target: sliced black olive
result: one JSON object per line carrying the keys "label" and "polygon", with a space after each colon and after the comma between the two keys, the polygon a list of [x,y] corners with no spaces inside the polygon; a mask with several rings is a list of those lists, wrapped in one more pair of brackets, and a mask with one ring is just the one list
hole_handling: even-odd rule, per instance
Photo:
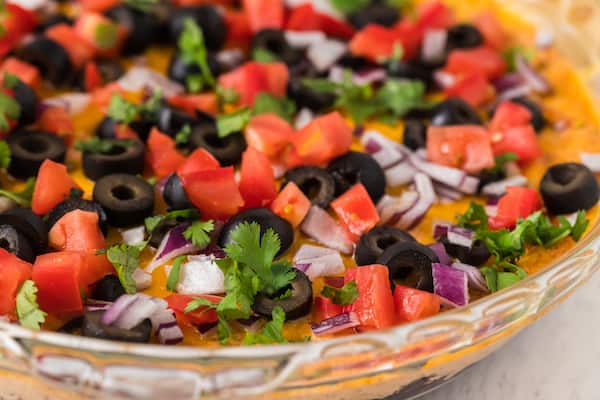
{"label": "sliced black olive", "polygon": [[102,301],[113,302],[126,293],[118,277],[114,275],[107,275],[98,281],[95,285],[91,297],[93,299]]}
{"label": "sliced black olive", "polygon": [[74,69],[67,51],[59,44],[52,40],[42,36],[38,36],[28,42],[18,50],[18,57],[25,61],[34,65],[39,68],[41,74],[51,82],[56,85],[61,85],[66,83],[71,80]]}
{"label": "sliced black olive", "polygon": [[542,111],[539,105],[532,100],[524,97],[521,97],[510,100],[524,106],[530,111],[532,117],[531,119],[531,123],[535,130],[538,134],[543,129],[546,124],[546,120]]}
{"label": "sliced black olive", "polygon": [[150,245],[155,248],[159,247],[165,236],[170,230],[181,224],[181,222],[176,219],[166,218],[159,222],[159,223],[154,229],[151,234],[150,239]]}
{"label": "sliced black olive", "polygon": [[414,237],[407,232],[398,228],[383,225],[374,228],[362,236],[357,244],[354,256],[357,265],[367,265],[374,264],[377,260],[377,258],[383,254],[385,250],[396,243],[408,241],[413,242],[415,241]]}
{"label": "sliced black olive", "polygon": [[28,237],[11,225],[0,225],[0,247],[11,253],[15,254],[17,257],[30,263],[34,261],[36,254]]}
{"label": "sliced black olive", "polygon": [[299,166],[287,171],[284,176],[284,181],[281,187],[284,188],[288,182],[294,182],[311,201],[311,203],[317,205],[322,208],[327,208],[335,196],[335,181],[332,175],[327,171],[321,168],[313,166]]}
{"label": "sliced black olive", "polygon": [[305,77],[299,76],[293,76],[288,80],[287,91],[288,97],[294,101],[299,109],[306,108],[317,112],[332,106],[336,98],[335,94],[315,91],[303,84]]}
{"label": "sliced black olive", "polygon": [[482,122],[475,109],[463,100],[458,98],[449,98],[435,105],[432,111],[432,118],[431,123],[436,126],[457,125],[472,124],[481,125]]}
{"label": "sliced black olive", "polygon": [[143,179],[134,175],[124,174],[115,174],[107,175],[99,179],[96,183],[93,192],[93,199],[100,204],[105,211],[110,225],[117,227],[124,227],[136,225],[142,223],[144,219],[152,214],[154,207],[154,191],[152,186]]}
{"label": "sliced black olive", "polygon": [[419,120],[413,119],[409,119],[404,122],[403,144],[409,148],[415,150],[426,147],[427,133],[427,128],[424,123]]}
{"label": "sliced black olive", "polygon": [[12,89],[15,99],[20,106],[19,125],[29,125],[36,121],[37,113],[37,96],[33,90],[26,84],[19,80]]}
{"label": "sliced black olive", "polygon": [[71,211],[76,210],[80,210],[94,212],[98,213],[98,224],[104,234],[106,235],[108,231],[108,220],[106,212],[98,202],[86,200],[78,197],[71,197],[56,205],[46,216],[46,225],[48,230],[50,230],[58,220]]}
{"label": "sliced black olive", "polygon": [[490,170],[483,170],[476,176],[479,178],[478,191],[480,191],[485,185],[505,179],[506,175],[504,171]]}
{"label": "sliced black olive", "polygon": [[303,56],[301,52],[293,48],[288,44],[283,31],[276,29],[263,29],[255,34],[252,40],[252,50],[262,49],[266,50],[288,65],[293,65],[301,61]]}
{"label": "sliced black olive", "polygon": [[78,330],[81,329],[83,322],[84,318],[81,316],[72,319],[59,328],[57,331],[63,333],[73,333]]}
{"label": "sliced black olive", "polygon": [[163,197],[170,210],[176,210],[192,208],[193,207],[183,187],[181,180],[177,174],[173,172],[168,178],[163,189]]}
{"label": "sliced black olive", "polygon": [[600,189],[596,178],[593,172],[586,166],[582,164],[572,162],[557,164],[552,166],[547,170],[542,179],[540,185],[540,192],[547,210],[552,214],[556,215],[573,213],[579,210],[587,210],[597,204],[600,194]]}
{"label": "sliced black olive", "polygon": [[291,293],[289,297],[282,299],[272,298],[262,293],[258,293],[256,297],[252,308],[255,313],[266,318],[271,318],[273,309],[279,306],[284,310],[286,316],[286,320],[292,320],[300,318],[310,313],[313,300],[312,284],[309,278],[300,270],[295,270],[296,277],[290,284]]}
{"label": "sliced black olive", "polygon": [[471,248],[457,245],[450,243],[445,237],[440,240],[444,246],[447,253],[451,256],[458,259],[462,262],[474,266],[479,266],[485,263],[490,258],[491,254],[483,241],[479,240],[474,241]]}
{"label": "sliced black olive", "polygon": [[129,330],[119,328],[115,326],[103,324],[101,320],[104,311],[100,310],[98,311],[90,311],[85,313],[83,323],[81,329],[81,335],[87,337],[117,341],[140,343],[147,343],[150,339],[152,328],[152,324],[148,318],[135,327]]}
{"label": "sliced black olive", "polygon": [[144,12],[138,9],[125,4],[121,4],[107,10],[104,14],[110,19],[127,28],[128,34],[123,47],[122,51],[124,55],[138,54],[146,50],[156,39],[156,35],[159,23],[155,15],[149,12]]}
{"label": "sliced black olive", "polygon": [[[106,139],[116,139],[116,131],[118,124],[115,120],[108,116],[107,116],[96,126],[95,134],[101,138]],[[136,132],[142,141],[146,141],[151,129],[155,125],[154,122],[141,119],[134,121],[129,124],[129,128]]]}
{"label": "sliced black olive", "polygon": [[39,169],[44,160],[48,159],[60,163],[64,162],[66,151],[66,145],[63,138],[50,133],[41,131],[24,130],[11,133],[6,140],[10,148],[11,154],[11,162],[8,169],[9,173],[16,178],[23,179],[37,175]]}
{"label": "sliced black olive", "polygon": [[369,60],[363,57],[355,55],[350,52],[346,52],[337,62],[337,64],[345,68],[348,68],[354,70],[359,70],[368,68],[374,65]]}
{"label": "sliced black olive", "polygon": [[260,225],[262,235],[270,228],[279,236],[280,242],[280,248],[276,256],[279,257],[287,251],[293,243],[294,237],[294,231],[292,225],[287,221],[281,218],[266,208],[253,208],[241,212],[231,218],[224,226],[221,231],[219,238],[219,245],[223,248],[231,242],[230,235],[235,228],[242,223],[246,222],[250,223],[255,222]]}
{"label": "sliced black olive", "polygon": [[470,24],[462,23],[464,24],[458,24],[448,28],[447,43],[446,47],[448,52],[449,52],[455,49],[470,48],[477,47],[483,44],[484,40],[483,36],[477,27]]}
{"label": "sliced black olive", "polygon": [[[185,60],[180,53],[174,53],[169,64],[168,73],[169,78],[187,87],[188,77],[191,76],[201,74],[200,67],[194,63],[186,63]],[[221,72],[219,63],[213,53],[207,53],[207,62],[211,72],[214,77],[218,76]]]}
{"label": "sliced black olive", "polygon": [[83,152],[82,157],[82,165],[85,175],[92,180],[96,180],[106,175],[117,173],[121,171],[126,171],[131,174],[142,174],[144,169],[144,145],[139,140],[131,140],[127,141],[116,139],[106,139],[114,144],[110,153],[97,153]]}
{"label": "sliced black olive", "polygon": [[222,15],[214,6],[204,5],[206,6],[179,7],[172,15],[170,21],[170,32],[173,43],[177,41],[183,29],[185,19],[190,18],[195,21],[202,30],[205,39],[206,47],[210,50],[216,51],[222,48],[225,41],[227,33],[226,25]]}
{"label": "sliced black olive", "polygon": [[160,131],[174,137],[178,133],[187,125],[192,126],[197,124],[197,120],[192,117],[188,114],[180,110],[167,106],[160,108],[158,112],[158,122],[157,126]]}
{"label": "sliced black olive", "polygon": [[397,281],[403,285],[426,291],[433,292],[433,287],[432,264],[439,261],[437,256],[433,250],[419,243],[410,241],[399,242],[387,248],[377,260],[377,264],[382,264],[387,266],[390,272],[390,277],[392,281]]}
{"label": "sliced black olive", "polygon": [[398,20],[400,16],[398,8],[383,4],[377,3],[373,3],[348,16],[348,20],[353,26],[359,30],[370,24],[375,24],[390,27],[394,25]]}
{"label": "sliced black olive", "polygon": [[50,27],[61,24],[73,25],[74,21],[73,19],[61,13],[60,13],[49,16],[36,28],[36,32],[42,33],[46,31]]}
{"label": "sliced black olive", "polygon": [[384,171],[370,154],[350,151],[346,154],[332,161],[327,169],[335,180],[336,196],[340,195],[346,191],[352,186],[357,183],[362,183],[366,189],[374,203],[378,202],[385,192],[386,182]]}
{"label": "sliced black olive", "polygon": [[241,159],[242,154],[246,149],[247,145],[244,136],[240,133],[234,133],[222,138],[218,136],[215,124],[205,123],[193,125],[189,138],[188,144],[191,150],[198,148],[204,148],[210,153],[224,166],[232,165],[238,163]]}
{"label": "sliced black olive", "polygon": [[401,79],[418,80],[424,83],[428,88],[432,86],[433,82],[433,72],[434,68],[427,66],[422,63],[414,62],[407,62],[399,60],[391,60],[386,63],[386,68],[389,76]]}
{"label": "sliced black olive", "polygon": [[6,211],[0,214],[0,224],[13,226],[27,237],[35,253],[38,254],[46,250],[47,242],[48,230],[43,220],[29,208],[24,208],[18,207]]}

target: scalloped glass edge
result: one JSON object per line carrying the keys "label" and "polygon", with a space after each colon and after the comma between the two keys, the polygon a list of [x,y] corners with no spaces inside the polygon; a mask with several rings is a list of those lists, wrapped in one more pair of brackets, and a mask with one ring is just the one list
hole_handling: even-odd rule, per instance
{"label": "scalloped glass edge", "polygon": [[[50,332],[35,332],[0,321],[0,370],[0,379],[4,393],[17,392],[25,398],[38,398],[44,393],[54,399],[69,399],[84,395],[100,395],[109,398],[151,399],[246,398],[296,398],[300,399],[377,398],[396,393],[405,398],[418,395],[440,384],[495,350],[516,333],[564,300],[600,267],[600,223],[597,223],[577,246],[550,266],[510,288],[479,300],[467,306],[422,321],[385,330],[307,343],[256,347],[227,347],[215,349],[115,343]],[[556,47],[577,67],[584,85],[589,88],[599,114],[600,88],[600,0],[515,0],[500,3],[520,14],[537,26],[554,31]],[[43,386],[41,382],[52,384],[55,388]]]}

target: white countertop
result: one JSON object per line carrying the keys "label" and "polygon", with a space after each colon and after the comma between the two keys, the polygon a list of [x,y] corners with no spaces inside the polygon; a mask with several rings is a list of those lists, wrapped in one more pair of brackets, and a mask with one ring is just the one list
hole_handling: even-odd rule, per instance
{"label": "white countertop", "polygon": [[600,369],[600,273],[597,274],[564,303],[511,340],[506,346],[435,392],[424,396],[421,400],[600,400],[600,390],[597,382]]}

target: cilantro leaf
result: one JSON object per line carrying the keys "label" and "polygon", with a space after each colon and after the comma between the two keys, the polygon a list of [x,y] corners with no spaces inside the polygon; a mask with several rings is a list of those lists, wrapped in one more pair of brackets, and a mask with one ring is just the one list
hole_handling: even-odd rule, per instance
{"label": "cilantro leaf", "polygon": [[291,123],[296,112],[296,104],[290,99],[286,97],[280,97],[264,92],[257,94],[253,108],[253,115],[258,115],[268,113],[272,113],[276,114],[290,122]]}
{"label": "cilantro leaf", "polygon": [[202,30],[194,20],[188,17],[183,21],[183,30],[180,35],[178,40],[178,44],[183,60],[188,64],[196,65],[200,69],[201,77],[201,85],[198,89],[199,82],[197,78],[195,83],[191,89],[188,82],[188,89],[191,91],[198,91],[206,85],[211,87],[215,85],[215,80],[210,69],[207,58],[208,53],[205,44],[205,39]]}
{"label": "cilantro leaf", "polygon": [[11,153],[10,148],[6,141],[2,140],[1,142],[0,140],[0,168],[2,168],[6,169],[10,165],[11,159]]}
{"label": "cilantro leaf", "polygon": [[114,47],[118,39],[118,26],[111,22],[105,22],[97,24],[94,33],[94,41],[98,48],[103,49],[110,49]]}
{"label": "cilantro leaf", "polygon": [[225,259],[221,260],[216,260],[217,264],[222,270],[224,274],[224,284],[226,295],[217,306],[217,311],[219,315],[226,319],[242,319],[249,318],[252,313],[251,307],[255,296],[258,291],[260,283],[258,277],[252,273],[248,268],[241,269],[238,263],[230,259]]}
{"label": "cilantro leaf", "polygon": [[253,50],[252,55],[253,60],[260,63],[264,63],[275,62],[279,61],[279,58],[273,53],[267,49],[262,47],[258,47]]}
{"label": "cilantro leaf", "polygon": [[423,98],[425,91],[425,85],[420,81],[406,81],[393,79],[389,79],[377,93],[375,100],[386,105],[395,117],[401,117],[411,110],[425,105]]}
{"label": "cilantro leaf", "polygon": [[241,132],[248,123],[252,115],[252,110],[249,108],[242,108],[232,113],[217,116],[216,122],[218,134],[219,137],[222,138],[226,137],[234,133]]}
{"label": "cilantro leaf", "polygon": [[111,246],[106,252],[107,258],[113,265],[117,273],[119,279],[127,294],[133,294],[137,292],[136,283],[132,275],[134,271],[138,268],[140,264],[139,260],[141,252],[147,243],[143,242],[142,244],[136,245],[119,244]]}
{"label": "cilantro leaf", "polygon": [[239,98],[239,93],[233,89],[224,87],[220,85],[216,85],[216,93],[220,109],[223,109],[224,105],[229,104],[234,104],[238,102]]}
{"label": "cilantro leaf", "polygon": [[150,97],[149,97],[138,106],[138,114],[147,119],[153,121],[158,121],[158,113],[162,105],[163,95],[162,91],[159,89],[153,91]]}
{"label": "cilantro leaf", "polygon": [[183,262],[187,257],[183,255],[174,259],[173,265],[169,273],[166,284],[167,290],[174,292],[176,289],[178,283],[179,283],[181,267]]}
{"label": "cilantro leaf", "polygon": [[352,280],[343,285],[341,288],[336,288],[328,286],[324,286],[320,294],[325,297],[330,299],[334,304],[343,305],[350,305],[355,301],[359,294],[356,282]]}
{"label": "cilantro leaf", "polygon": [[463,214],[459,216],[458,221],[458,225],[462,227],[476,231],[482,229],[487,229],[488,225],[488,218],[484,207],[476,203],[471,202],[469,207],[467,211]]}
{"label": "cilantro leaf", "polygon": [[150,12],[154,6],[158,4],[160,0],[124,0],[123,2],[131,7],[143,12]]}
{"label": "cilantro leaf", "polygon": [[124,99],[120,94],[114,93],[111,98],[108,109],[107,115],[118,123],[129,124],[135,120],[138,116],[139,111],[138,106]]}
{"label": "cilantro leaf", "polygon": [[112,140],[102,139],[96,136],[86,140],[80,140],[75,143],[74,148],[80,151],[91,154],[109,154],[114,151],[118,149],[126,149],[135,143],[132,139],[122,139]]}
{"label": "cilantro leaf", "polygon": [[21,111],[20,105],[14,98],[3,92],[0,92],[0,130],[7,130],[10,128],[10,124],[9,120],[16,120],[20,117]]}
{"label": "cilantro leaf", "polygon": [[26,181],[25,186],[21,191],[12,192],[4,189],[0,189],[0,196],[3,196],[9,198],[22,207],[30,207],[34,189],[35,185],[35,178],[31,177]]}
{"label": "cilantro leaf", "polygon": [[583,235],[587,228],[589,224],[589,220],[586,219],[586,212],[583,210],[579,210],[576,216],[576,219],[574,223],[571,227],[571,231],[570,235],[574,241],[579,241]]}
{"label": "cilantro leaf", "polygon": [[330,0],[331,5],[340,12],[344,14],[350,14],[359,11],[365,7],[370,4],[370,0]]}
{"label": "cilantro leaf", "polygon": [[243,343],[247,345],[281,343],[286,343],[287,341],[284,337],[282,332],[285,319],[285,312],[279,305],[272,310],[272,320],[266,323],[259,333],[254,333],[247,331]]}
{"label": "cilantro leaf", "polygon": [[534,56],[534,50],[531,48],[527,48],[520,45],[515,45],[508,48],[503,52],[502,56],[506,63],[507,67],[509,71],[516,71],[516,60],[518,56],[523,57],[526,61],[530,61]]}
{"label": "cilantro leaf", "polygon": [[5,71],[3,78],[3,86],[6,88],[11,89],[15,87],[20,81],[20,80],[16,75],[6,72]]}
{"label": "cilantro leaf", "polygon": [[518,156],[512,152],[503,153],[495,156],[495,166],[486,170],[489,173],[494,174],[503,172],[506,165],[509,162],[518,160]]}
{"label": "cilantro leaf", "polygon": [[[217,304],[205,298],[199,297],[193,299],[188,303],[184,309],[184,313],[190,313],[197,310],[197,309],[201,307],[205,307],[207,308],[201,312],[205,312],[211,309],[215,309],[217,306]],[[182,257],[184,256],[179,256]]]}
{"label": "cilantro leaf", "polygon": [[159,215],[148,217],[144,220],[144,224],[147,231],[150,235],[159,224],[161,222],[166,219],[175,219],[190,220],[199,217],[199,213],[197,209],[192,208],[188,209],[177,210],[171,211],[163,215]]}
{"label": "cilantro leaf", "polygon": [[175,136],[175,141],[177,145],[184,145],[188,143],[191,132],[192,132],[191,127],[189,124],[185,124],[181,129]]}
{"label": "cilantro leaf", "polygon": [[195,221],[184,231],[183,235],[186,240],[191,240],[192,244],[200,248],[206,247],[210,242],[210,238],[208,234],[214,230],[214,222],[211,220],[207,221]]}
{"label": "cilantro leaf", "polygon": [[38,290],[33,280],[26,280],[22,285],[16,297],[16,310],[19,321],[22,326],[30,329],[39,330],[41,325],[45,320],[47,314],[39,308],[37,301],[37,296],[36,294]]}

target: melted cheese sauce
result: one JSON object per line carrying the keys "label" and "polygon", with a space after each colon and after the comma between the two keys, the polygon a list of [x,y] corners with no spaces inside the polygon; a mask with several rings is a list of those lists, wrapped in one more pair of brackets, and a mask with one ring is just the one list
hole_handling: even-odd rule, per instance
{"label": "melted cheese sauce", "polygon": [[[579,161],[579,154],[583,149],[587,152],[600,152],[600,141],[598,137],[599,122],[586,88],[582,84],[575,70],[553,49],[537,51],[532,64],[551,82],[553,93],[542,98],[535,98],[542,108],[548,124],[539,137],[539,141],[544,151],[544,155],[521,170],[528,177],[532,185],[537,186],[543,174],[549,166],[560,162]],[[533,47],[534,28],[490,0],[448,0],[447,3],[453,7],[459,20],[469,21],[470,17],[484,9],[490,10],[499,16],[503,26],[512,28],[507,32],[511,42]],[[423,220],[411,233],[422,243],[432,243],[432,223],[439,220],[454,221],[457,214],[463,213],[474,198],[466,197],[456,202],[436,204],[428,212]],[[569,238],[550,248],[530,247],[519,263],[530,275],[542,269],[574,246],[574,242]],[[103,114],[97,107],[91,106],[82,113],[74,118],[74,138],[79,139],[92,135]],[[81,154],[72,148],[66,158],[74,178],[84,191],[87,198],[91,198],[93,183],[84,176],[79,166]],[[220,346],[214,332],[203,336],[193,327],[183,327],[185,335],[183,344],[201,346]],[[309,318],[285,323],[284,334],[290,341],[301,340],[310,335]],[[153,48],[146,53],[148,65],[165,74],[171,50],[163,48]],[[159,297],[165,297],[172,293],[166,290],[166,273],[164,268],[157,268],[153,274],[153,285],[144,293]],[[378,130],[393,140],[401,141],[403,129],[402,122],[393,127],[376,122],[368,123],[366,128]],[[294,245],[288,253],[289,258],[301,244],[310,242],[297,233]],[[142,257],[142,267],[150,262],[154,251],[146,249]],[[560,133],[551,128],[556,121],[564,121],[568,127]],[[111,230],[108,240],[109,244],[121,240],[118,230]],[[598,212],[595,206],[588,214],[593,226],[596,221]],[[322,280],[318,279],[314,284],[314,293],[318,295],[323,285]],[[165,210],[163,200],[157,195],[158,212]],[[387,188],[389,194],[399,194],[403,188]],[[345,257],[347,268],[355,267],[352,258]],[[357,150],[363,150],[357,141],[352,147]],[[238,329],[238,339],[242,338],[243,330]],[[47,329],[57,324],[49,321]],[[48,91],[47,95],[56,93]]]}

